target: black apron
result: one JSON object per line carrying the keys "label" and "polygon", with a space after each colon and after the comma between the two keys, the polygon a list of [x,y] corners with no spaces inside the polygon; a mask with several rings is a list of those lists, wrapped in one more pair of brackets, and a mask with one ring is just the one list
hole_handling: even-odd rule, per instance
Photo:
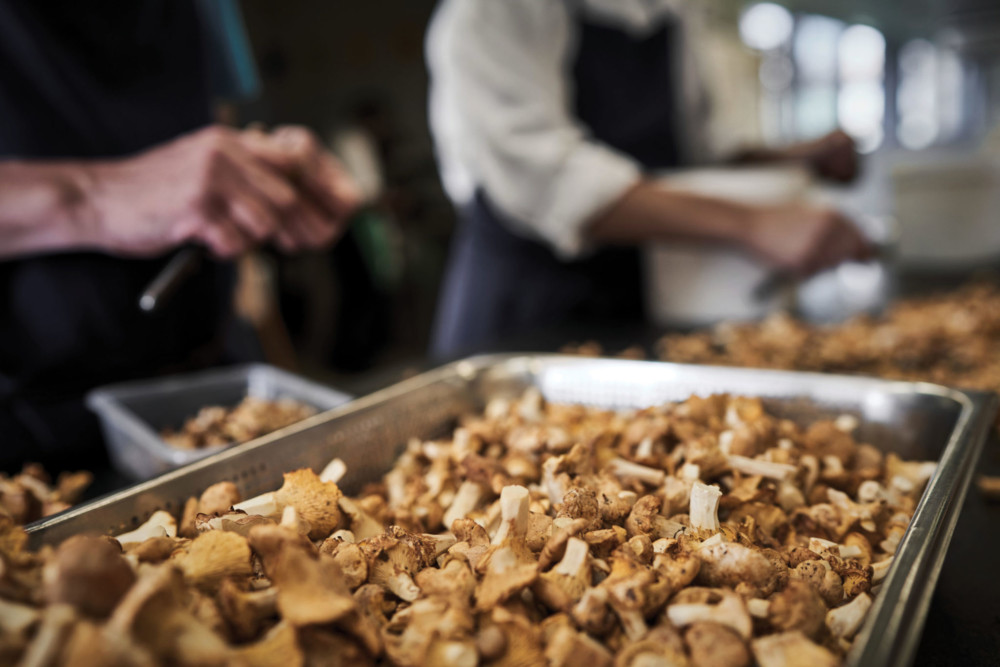
{"label": "black apron", "polygon": [[[234,275],[231,267],[210,262],[183,287],[163,311],[151,317],[138,311],[137,296],[170,258],[124,259],[90,252],[54,254],[0,262],[0,470],[10,470],[25,460],[40,461],[53,468],[99,466],[103,456],[97,423],[82,404],[83,395],[96,385],[209,363],[217,356],[216,337],[227,314]],[[211,103],[203,36],[193,0],[97,0],[0,0],[0,158],[101,158],[131,154],[211,122]]]}
{"label": "black apron", "polygon": [[[511,233],[512,226],[490,200],[489,193],[479,189],[473,201],[460,212],[460,222],[441,294],[431,351],[440,360],[487,350],[492,343],[555,327],[576,326],[584,333],[588,326],[642,321],[643,315],[642,272],[637,248],[607,247],[577,261],[561,261],[546,244]],[[645,37],[636,38],[617,28],[593,24],[580,18],[578,49],[571,72],[574,81],[576,117],[588,128],[590,136],[633,157],[648,171],[679,165],[677,73],[678,25],[670,20]]]}

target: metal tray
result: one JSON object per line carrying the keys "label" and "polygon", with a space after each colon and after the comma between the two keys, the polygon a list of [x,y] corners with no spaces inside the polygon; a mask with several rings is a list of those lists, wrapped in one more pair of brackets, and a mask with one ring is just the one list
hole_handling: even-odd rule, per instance
{"label": "metal tray", "polygon": [[998,404],[994,394],[960,391],[936,385],[842,376],[546,355],[496,355],[471,358],[437,369],[264,437],[28,526],[32,544],[54,543],[80,532],[118,533],[134,528],[158,508],[177,512],[188,497],[217,482],[231,479],[247,498],[279,487],[283,472],[307,466],[319,470],[335,455],[343,459],[349,470],[342,486],[348,494],[385,473],[410,437],[433,438],[445,434],[459,416],[482,408],[491,397],[514,397],[531,385],[539,388],[547,400],[587,404],[607,408],[632,408],[685,399],[693,394],[729,393],[762,397],[771,413],[803,423],[847,413],[860,418],[859,438],[907,458],[940,461],[897,551],[895,560],[847,662],[854,665],[906,665],[912,662],[936,581],[977,460]]}

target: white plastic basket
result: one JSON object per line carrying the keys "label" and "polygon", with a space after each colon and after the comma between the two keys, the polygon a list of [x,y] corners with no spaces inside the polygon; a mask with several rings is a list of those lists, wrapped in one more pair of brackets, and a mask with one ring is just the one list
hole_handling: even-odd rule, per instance
{"label": "white plastic basket", "polygon": [[324,412],[350,401],[350,396],[265,364],[250,364],[214,369],[197,373],[119,384],[98,388],[87,394],[87,406],[99,416],[112,462],[121,473],[136,480],[143,480],[221,451],[227,446],[216,446],[195,450],[185,450],[172,447],[158,435],[164,428],[180,428],[185,420],[196,415],[201,408],[212,405],[233,406],[248,396],[269,400],[292,399]]}

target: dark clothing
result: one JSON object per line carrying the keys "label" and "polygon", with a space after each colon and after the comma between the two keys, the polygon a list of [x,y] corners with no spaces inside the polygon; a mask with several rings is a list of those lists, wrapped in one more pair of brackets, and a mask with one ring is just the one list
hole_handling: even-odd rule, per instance
{"label": "dark clothing", "polygon": [[[95,420],[82,405],[83,393],[100,384],[155,374],[169,368],[183,368],[212,358],[214,341],[228,312],[233,279],[232,267],[208,262],[156,316],[145,315],[137,308],[138,295],[169,258],[124,259],[96,253],[65,253],[0,262],[0,469],[9,469],[29,459],[55,467],[86,466],[102,453]],[[194,1],[166,0],[80,2],[73,0],[0,0],[0,158],[101,158],[129,155],[211,122],[211,103],[204,40]],[[193,350],[204,356],[195,361]]]}
{"label": "dark clothing", "polygon": [[[444,282],[431,352],[441,359],[487,350],[489,345],[505,338],[564,325],[579,325],[583,331],[589,325],[640,321],[643,316],[642,276],[639,252],[634,248],[605,248],[581,260],[561,261],[548,245],[510,232],[514,225],[491,203],[488,191],[480,190],[472,203],[463,210]],[[575,114],[594,138],[631,156],[647,169],[662,169],[679,165],[678,107],[675,95],[675,24],[668,23],[644,38],[635,38],[616,28],[592,24],[580,18],[579,45],[572,69],[575,93]]]}

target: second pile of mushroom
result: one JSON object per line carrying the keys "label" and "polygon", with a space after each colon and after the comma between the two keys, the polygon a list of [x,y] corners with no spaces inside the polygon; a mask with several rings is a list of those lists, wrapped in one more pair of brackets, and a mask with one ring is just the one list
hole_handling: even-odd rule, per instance
{"label": "second pile of mushroom", "polygon": [[269,400],[248,396],[234,407],[208,406],[201,409],[197,415],[185,421],[179,431],[164,429],[160,435],[168,444],[179,449],[190,450],[222,445],[229,445],[246,442],[298,422],[311,416],[317,412],[312,407],[291,399]]}
{"label": "second pile of mushroom", "polygon": [[245,501],[228,481],[189,501],[180,520],[160,511],[136,531],[113,538],[80,536],[34,554],[24,549],[24,533],[0,518],[0,663],[52,664],[445,665],[636,667],[644,665],[836,665],[845,656],[887,572],[934,464],[902,461],[852,437],[858,421],[847,416],[802,427],[766,414],[759,400],[717,395],[638,411],[608,412],[575,405],[548,404],[531,389],[518,400],[493,400],[482,415],[467,417],[446,440],[411,442],[390,473],[351,499],[337,485],[350,472],[336,459],[319,474],[307,469],[288,473],[280,490]]}

